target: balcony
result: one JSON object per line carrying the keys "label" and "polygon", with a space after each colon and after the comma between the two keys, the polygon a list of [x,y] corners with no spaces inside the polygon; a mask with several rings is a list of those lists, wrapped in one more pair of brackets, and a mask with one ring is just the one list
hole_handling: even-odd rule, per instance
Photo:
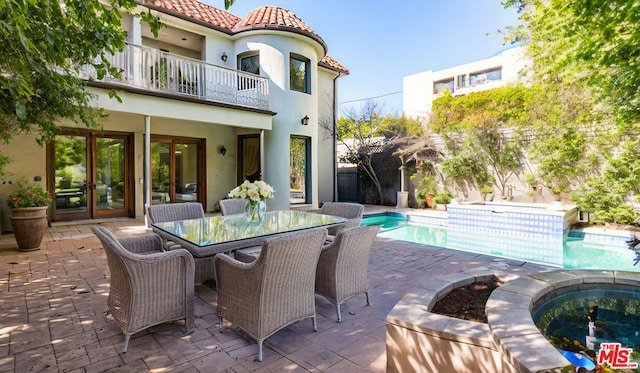
{"label": "balcony", "polygon": [[[201,61],[142,46],[127,44],[122,51],[110,56],[109,60],[112,65],[120,70],[121,74],[120,78],[106,76],[102,81],[130,87],[138,88],[169,95],[177,95],[212,102],[233,105],[262,110],[269,110],[269,82],[268,78],[253,74],[209,64]],[[95,80],[95,74],[88,70],[81,74],[81,78]]]}

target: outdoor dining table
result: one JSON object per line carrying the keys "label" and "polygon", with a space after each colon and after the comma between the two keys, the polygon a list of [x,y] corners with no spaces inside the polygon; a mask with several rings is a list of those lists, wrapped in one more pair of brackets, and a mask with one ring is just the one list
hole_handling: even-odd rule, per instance
{"label": "outdoor dining table", "polygon": [[338,226],[344,224],[346,219],[341,217],[294,210],[267,211],[261,223],[249,223],[243,214],[220,216],[214,216],[197,219],[192,219],[152,224],[152,229],[157,233],[185,248],[195,257],[206,257],[222,253],[232,252],[237,249],[260,245],[267,238],[292,232],[320,227]]}

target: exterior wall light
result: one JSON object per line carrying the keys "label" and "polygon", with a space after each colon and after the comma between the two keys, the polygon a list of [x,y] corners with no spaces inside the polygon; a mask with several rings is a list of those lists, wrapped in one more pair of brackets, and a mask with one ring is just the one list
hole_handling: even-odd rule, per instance
{"label": "exterior wall light", "polygon": [[227,151],[224,145],[221,145],[219,149],[220,154],[223,156],[225,155]]}
{"label": "exterior wall light", "polygon": [[309,124],[309,118],[306,114],[301,120],[301,124],[305,126]]}
{"label": "exterior wall light", "polygon": [[226,62],[228,58],[227,54],[225,53],[227,52],[223,52],[223,54],[221,56],[221,60],[224,62]]}

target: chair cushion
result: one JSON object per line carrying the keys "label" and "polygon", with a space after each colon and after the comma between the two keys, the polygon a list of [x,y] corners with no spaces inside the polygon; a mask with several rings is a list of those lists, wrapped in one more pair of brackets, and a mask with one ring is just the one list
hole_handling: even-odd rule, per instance
{"label": "chair cushion", "polygon": [[262,246],[254,246],[251,247],[240,249],[234,251],[234,258],[239,261],[246,263],[251,263],[257,259],[260,255],[261,250]]}

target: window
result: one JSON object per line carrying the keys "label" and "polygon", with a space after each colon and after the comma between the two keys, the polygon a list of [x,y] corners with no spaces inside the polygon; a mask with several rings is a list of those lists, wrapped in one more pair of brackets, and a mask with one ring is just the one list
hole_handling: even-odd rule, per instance
{"label": "window", "polygon": [[310,172],[311,168],[310,163],[310,138],[306,137],[291,137],[290,144],[290,204],[309,203],[309,199],[311,195],[310,186],[311,186],[310,177]]}
{"label": "window", "polygon": [[260,65],[259,54],[255,54],[247,56],[240,56],[239,61],[240,70],[243,71],[258,75],[260,74]]}
{"label": "window", "polygon": [[470,85],[474,85],[483,84],[487,83],[491,81],[500,81],[502,72],[501,68],[494,68],[496,69],[487,70],[473,73],[469,74],[469,81]]}
{"label": "window", "polygon": [[460,75],[456,77],[457,81],[456,88],[466,87],[468,84],[468,80],[466,75]]}
{"label": "window", "polygon": [[486,72],[487,80],[494,81],[498,81],[502,79],[501,76],[502,71],[501,68],[496,69],[492,70]]}
{"label": "window", "polygon": [[[247,72],[253,74],[260,75],[260,65],[259,54],[255,54],[254,52],[250,52],[253,54],[248,55],[246,54],[238,58],[238,64],[241,71]],[[255,88],[256,82],[254,78],[245,74],[240,74],[238,77],[238,90],[249,90]]]}
{"label": "window", "polygon": [[451,78],[450,79],[434,82],[433,94],[437,94],[442,92],[445,90],[449,90],[450,92],[454,92],[454,80],[455,79]]}
{"label": "window", "polygon": [[293,90],[306,93],[310,93],[309,60],[302,57],[301,56],[291,55],[290,60],[290,89]]}

